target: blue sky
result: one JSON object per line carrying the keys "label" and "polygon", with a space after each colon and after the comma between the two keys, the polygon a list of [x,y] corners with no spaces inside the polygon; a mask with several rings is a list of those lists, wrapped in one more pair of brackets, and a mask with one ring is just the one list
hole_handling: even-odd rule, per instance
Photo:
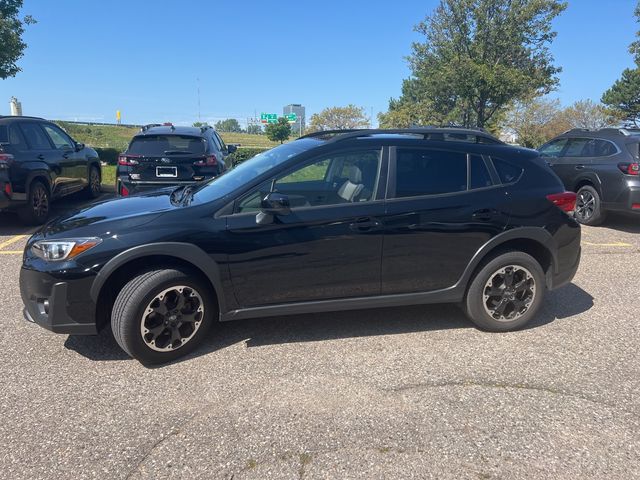
{"label": "blue sky", "polygon": [[[0,114],[8,113],[8,99],[13,95],[22,100],[24,113],[53,119],[115,121],[115,110],[121,109],[124,123],[169,121],[184,125],[198,119],[198,78],[202,119],[212,121],[229,117],[243,119],[264,112],[281,113],[285,103],[303,103],[309,115],[325,107],[352,103],[365,107],[368,114],[386,110],[389,97],[400,95],[401,80],[410,74],[404,57],[410,53],[410,42],[421,39],[412,29],[438,2],[434,0],[325,0],[318,2],[279,0],[153,1],[25,0],[24,12],[35,16],[39,23],[28,28],[25,39],[29,47],[20,63],[23,71],[14,78],[0,82]],[[558,36],[552,48],[558,66],[562,66],[561,83],[556,95],[565,105],[582,98],[597,99],[633,61],[626,49],[638,28],[633,19],[634,0],[570,0],[568,9],[556,22]]]}

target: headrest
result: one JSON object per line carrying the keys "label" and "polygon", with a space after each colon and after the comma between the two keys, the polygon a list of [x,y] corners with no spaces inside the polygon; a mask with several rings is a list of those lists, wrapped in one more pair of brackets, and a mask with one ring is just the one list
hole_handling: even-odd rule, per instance
{"label": "headrest", "polygon": [[349,174],[349,181],[353,183],[358,184],[362,183],[362,172],[356,165],[350,167]]}

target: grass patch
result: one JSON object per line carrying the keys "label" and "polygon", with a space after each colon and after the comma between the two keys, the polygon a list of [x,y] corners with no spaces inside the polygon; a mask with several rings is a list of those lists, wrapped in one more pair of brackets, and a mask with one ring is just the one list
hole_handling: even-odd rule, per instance
{"label": "grass patch", "polygon": [[108,165],[106,166],[102,166],[102,184],[104,185],[115,186],[116,166],[112,165]]}

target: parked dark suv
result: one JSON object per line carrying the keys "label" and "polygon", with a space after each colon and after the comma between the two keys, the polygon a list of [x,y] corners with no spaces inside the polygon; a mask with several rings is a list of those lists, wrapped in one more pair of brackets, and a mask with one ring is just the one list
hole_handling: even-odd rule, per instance
{"label": "parked dark suv", "polygon": [[581,129],[571,130],[540,147],[539,152],[563,182],[566,188],[578,194],[575,215],[579,222],[588,225],[598,225],[604,221],[608,211],[640,213],[640,171],[639,158],[640,130],[609,128],[593,131]]}
{"label": "parked dark suv", "polygon": [[85,189],[89,198],[96,198],[100,193],[101,179],[101,167],[97,153],[83,144],[76,142],[57,125],[41,118],[30,117],[0,116],[0,210],[16,210],[25,223],[36,225],[44,223],[49,216],[51,201]]}
{"label": "parked dark suv", "polygon": [[580,226],[571,215],[577,195],[565,192],[560,181],[535,151],[507,146],[486,133],[471,130],[422,128],[405,130],[368,130],[314,134],[264,152],[205,184],[174,188],[100,203],[65,216],[43,228],[27,242],[20,280],[26,318],[57,333],[94,334],[109,323],[120,346],[130,355],[145,363],[167,362],[195,348],[215,321],[305,313],[448,302],[460,303],[472,321],[485,330],[507,331],[522,327],[535,316],[547,291],[571,282],[580,261]]}
{"label": "parked dark suv", "polygon": [[177,127],[170,124],[154,124],[143,127],[139,133],[133,137],[126,151],[119,156],[117,171],[116,189],[119,195],[126,196],[137,192],[165,187],[197,183],[209,180],[223,173],[226,169],[225,158],[236,150],[236,145],[226,145],[216,131],[210,126],[198,127]]}

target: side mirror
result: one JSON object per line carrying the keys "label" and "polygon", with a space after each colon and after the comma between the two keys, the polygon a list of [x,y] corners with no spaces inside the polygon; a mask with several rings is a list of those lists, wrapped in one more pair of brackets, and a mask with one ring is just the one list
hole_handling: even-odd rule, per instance
{"label": "side mirror", "polygon": [[231,154],[237,151],[238,147],[239,146],[234,144],[230,144],[228,145],[227,146],[227,150],[229,154]]}
{"label": "side mirror", "polygon": [[83,143],[76,143],[75,146],[75,151],[78,152],[84,149],[85,148],[85,144]]}
{"label": "side mirror", "polygon": [[290,204],[288,196],[277,192],[271,192],[261,201],[261,210],[256,217],[256,222],[259,224],[269,224],[273,222],[274,216],[279,215],[288,215],[290,212]]}

